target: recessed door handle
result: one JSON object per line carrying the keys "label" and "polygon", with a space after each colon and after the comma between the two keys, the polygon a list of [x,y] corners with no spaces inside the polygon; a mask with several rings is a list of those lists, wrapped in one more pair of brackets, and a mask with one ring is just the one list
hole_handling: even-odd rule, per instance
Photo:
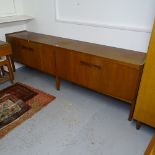
{"label": "recessed door handle", "polygon": [[34,51],[34,49],[30,47],[24,46],[23,44],[22,49],[24,49],[30,51]]}
{"label": "recessed door handle", "polygon": [[80,63],[82,65],[89,66],[87,67],[99,69],[103,68],[99,65],[94,64],[81,60]]}

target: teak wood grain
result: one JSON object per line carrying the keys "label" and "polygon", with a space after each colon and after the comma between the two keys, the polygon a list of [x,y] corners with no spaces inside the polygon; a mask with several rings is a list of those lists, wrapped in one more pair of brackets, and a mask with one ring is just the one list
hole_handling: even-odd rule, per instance
{"label": "teak wood grain", "polygon": [[145,53],[140,52],[136,51],[123,49],[119,48],[110,47],[108,46],[85,42],[74,40],[58,37],[31,32],[25,31],[20,31],[22,32],[17,32],[10,34],[6,34],[6,39],[7,37],[7,36],[15,38],[23,39],[26,40],[43,44],[49,45],[66,49],[79,52],[106,58],[111,59],[113,60],[111,61],[116,61],[136,68],[144,64],[145,57]]}
{"label": "teak wood grain", "polygon": [[50,74],[55,75],[56,73],[55,74],[56,70],[55,57],[54,47],[49,45],[46,45],[42,44],[41,57],[41,66],[40,70]]}
{"label": "teak wood grain", "polygon": [[21,53],[22,59],[22,63],[23,61],[26,65],[39,69],[41,68],[41,45],[37,43],[26,41],[28,40],[22,40],[22,39],[18,42],[20,42],[19,47],[20,45],[20,50],[19,52]]}
{"label": "teak wood grain", "polygon": [[[127,102],[131,104],[132,106],[129,119],[131,120],[133,112],[138,90],[144,63],[145,57],[145,53],[117,48],[85,42],[68,39],[46,35],[31,32],[23,31],[5,35],[7,39],[12,45],[13,49],[13,56],[14,60],[27,65],[31,67],[36,68],[56,76],[56,83],[57,89],[60,89],[60,80],[64,79],[80,85],[91,89],[101,93],[109,95],[116,98]],[[35,59],[37,61],[32,61]]]}
{"label": "teak wood grain", "polygon": [[116,62],[108,61],[110,60],[102,57],[94,56],[93,56],[89,54],[85,54],[64,49],[60,49],[56,52],[57,72],[57,76],[63,79],[68,80],[83,86],[94,90],[111,96],[125,101],[129,103],[131,103],[135,102],[136,97],[139,85],[141,74],[140,69],[135,68],[131,67]]}
{"label": "teak wood grain", "polygon": [[139,122],[141,122],[149,125],[153,127],[155,127],[155,23],[154,25],[150,41],[147,55],[146,60],[145,67],[144,65],[144,70],[141,82],[139,91],[134,114],[134,119],[137,120],[137,128],[139,128],[140,127]]}
{"label": "teak wood grain", "polygon": [[154,135],[149,144],[146,150],[144,155],[155,155],[155,135]]}

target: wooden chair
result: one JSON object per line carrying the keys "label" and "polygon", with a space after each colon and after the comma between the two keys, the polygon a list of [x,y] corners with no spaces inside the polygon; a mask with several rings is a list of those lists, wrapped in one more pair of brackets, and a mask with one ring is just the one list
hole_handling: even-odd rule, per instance
{"label": "wooden chair", "polygon": [[[4,82],[8,80],[9,80],[13,83],[14,78],[12,66],[11,57],[12,52],[10,44],[6,43],[7,42],[0,41],[0,82]],[[7,68],[7,72],[6,70]]]}

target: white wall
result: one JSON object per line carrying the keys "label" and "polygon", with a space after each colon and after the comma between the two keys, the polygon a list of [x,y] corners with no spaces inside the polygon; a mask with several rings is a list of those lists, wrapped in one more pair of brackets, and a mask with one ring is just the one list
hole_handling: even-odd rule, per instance
{"label": "white wall", "polygon": [[[12,32],[24,30],[26,29],[26,25],[25,22],[15,22],[11,23],[8,23],[0,24],[0,40],[6,41],[5,40],[5,35],[6,33],[10,33]],[[15,13],[18,14],[22,14],[23,12],[23,4],[21,0],[14,0],[15,4]]]}
{"label": "white wall", "polygon": [[[86,25],[82,25],[73,23],[61,22],[56,20],[55,11],[55,0],[23,0],[24,12],[35,17],[35,20],[30,22],[27,26],[28,30],[41,33],[69,38],[85,41],[101,44],[117,47],[145,52],[147,51],[149,39],[150,38],[150,34],[151,33],[130,31],[126,30],[112,29],[101,27],[92,26]],[[152,19],[154,18],[152,14],[152,8],[151,11],[147,13],[147,15],[152,17]],[[153,7],[155,11],[155,5],[151,6]],[[153,23],[153,19],[152,22],[150,26],[150,28]],[[105,2],[106,1],[104,1],[103,6]],[[135,14],[137,13],[136,11]]]}
{"label": "white wall", "polygon": [[0,24],[0,40],[5,41],[5,34],[8,33],[14,32],[17,31],[25,30],[26,28],[26,24],[23,22],[12,22],[14,23],[10,23]]}
{"label": "white wall", "polygon": [[79,24],[82,24],[94,26],[111,27],[109,28],[137,31],[149,32],[150,30],[150,25],[152,22],[152,17],[155,13],[155,1],[153,0],[116,0],[84,0],[57,0],[55,1],[56,5],[56,19],[60,20],[61,21]]}
{"label": "white wall", "polygon": [[[5,38],[5,34],[7,33],[11,33],[17,31],[25,30],[26,28],[26,23],[22,21],[23,22],[16,22],[8,23],[0,24],[0,40],[4,41],[6,40]],[[14,0],[15,4],[15,12],[18,16],[18,14],[22,14],[23,12],[23,5],[22,0]],[[16,66],[16,68],[22,67],[23,66],[17,63],[15,64]]]}

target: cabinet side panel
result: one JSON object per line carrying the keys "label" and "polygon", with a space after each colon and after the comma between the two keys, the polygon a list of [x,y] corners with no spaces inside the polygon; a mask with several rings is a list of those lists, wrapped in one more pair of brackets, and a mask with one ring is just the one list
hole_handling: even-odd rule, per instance
{"label": "cabinet side panel", "polygon": [[155,25],[154,23],[154,28],[152,32],[152,36],[151,37],[148,51],[146,61],[144,68],[144,73],[143,71],[142,79],[139,92],[138,95],[135,111],[134,116],[135,119],[141,122],[145,123],[154,127],[155,127]]}

